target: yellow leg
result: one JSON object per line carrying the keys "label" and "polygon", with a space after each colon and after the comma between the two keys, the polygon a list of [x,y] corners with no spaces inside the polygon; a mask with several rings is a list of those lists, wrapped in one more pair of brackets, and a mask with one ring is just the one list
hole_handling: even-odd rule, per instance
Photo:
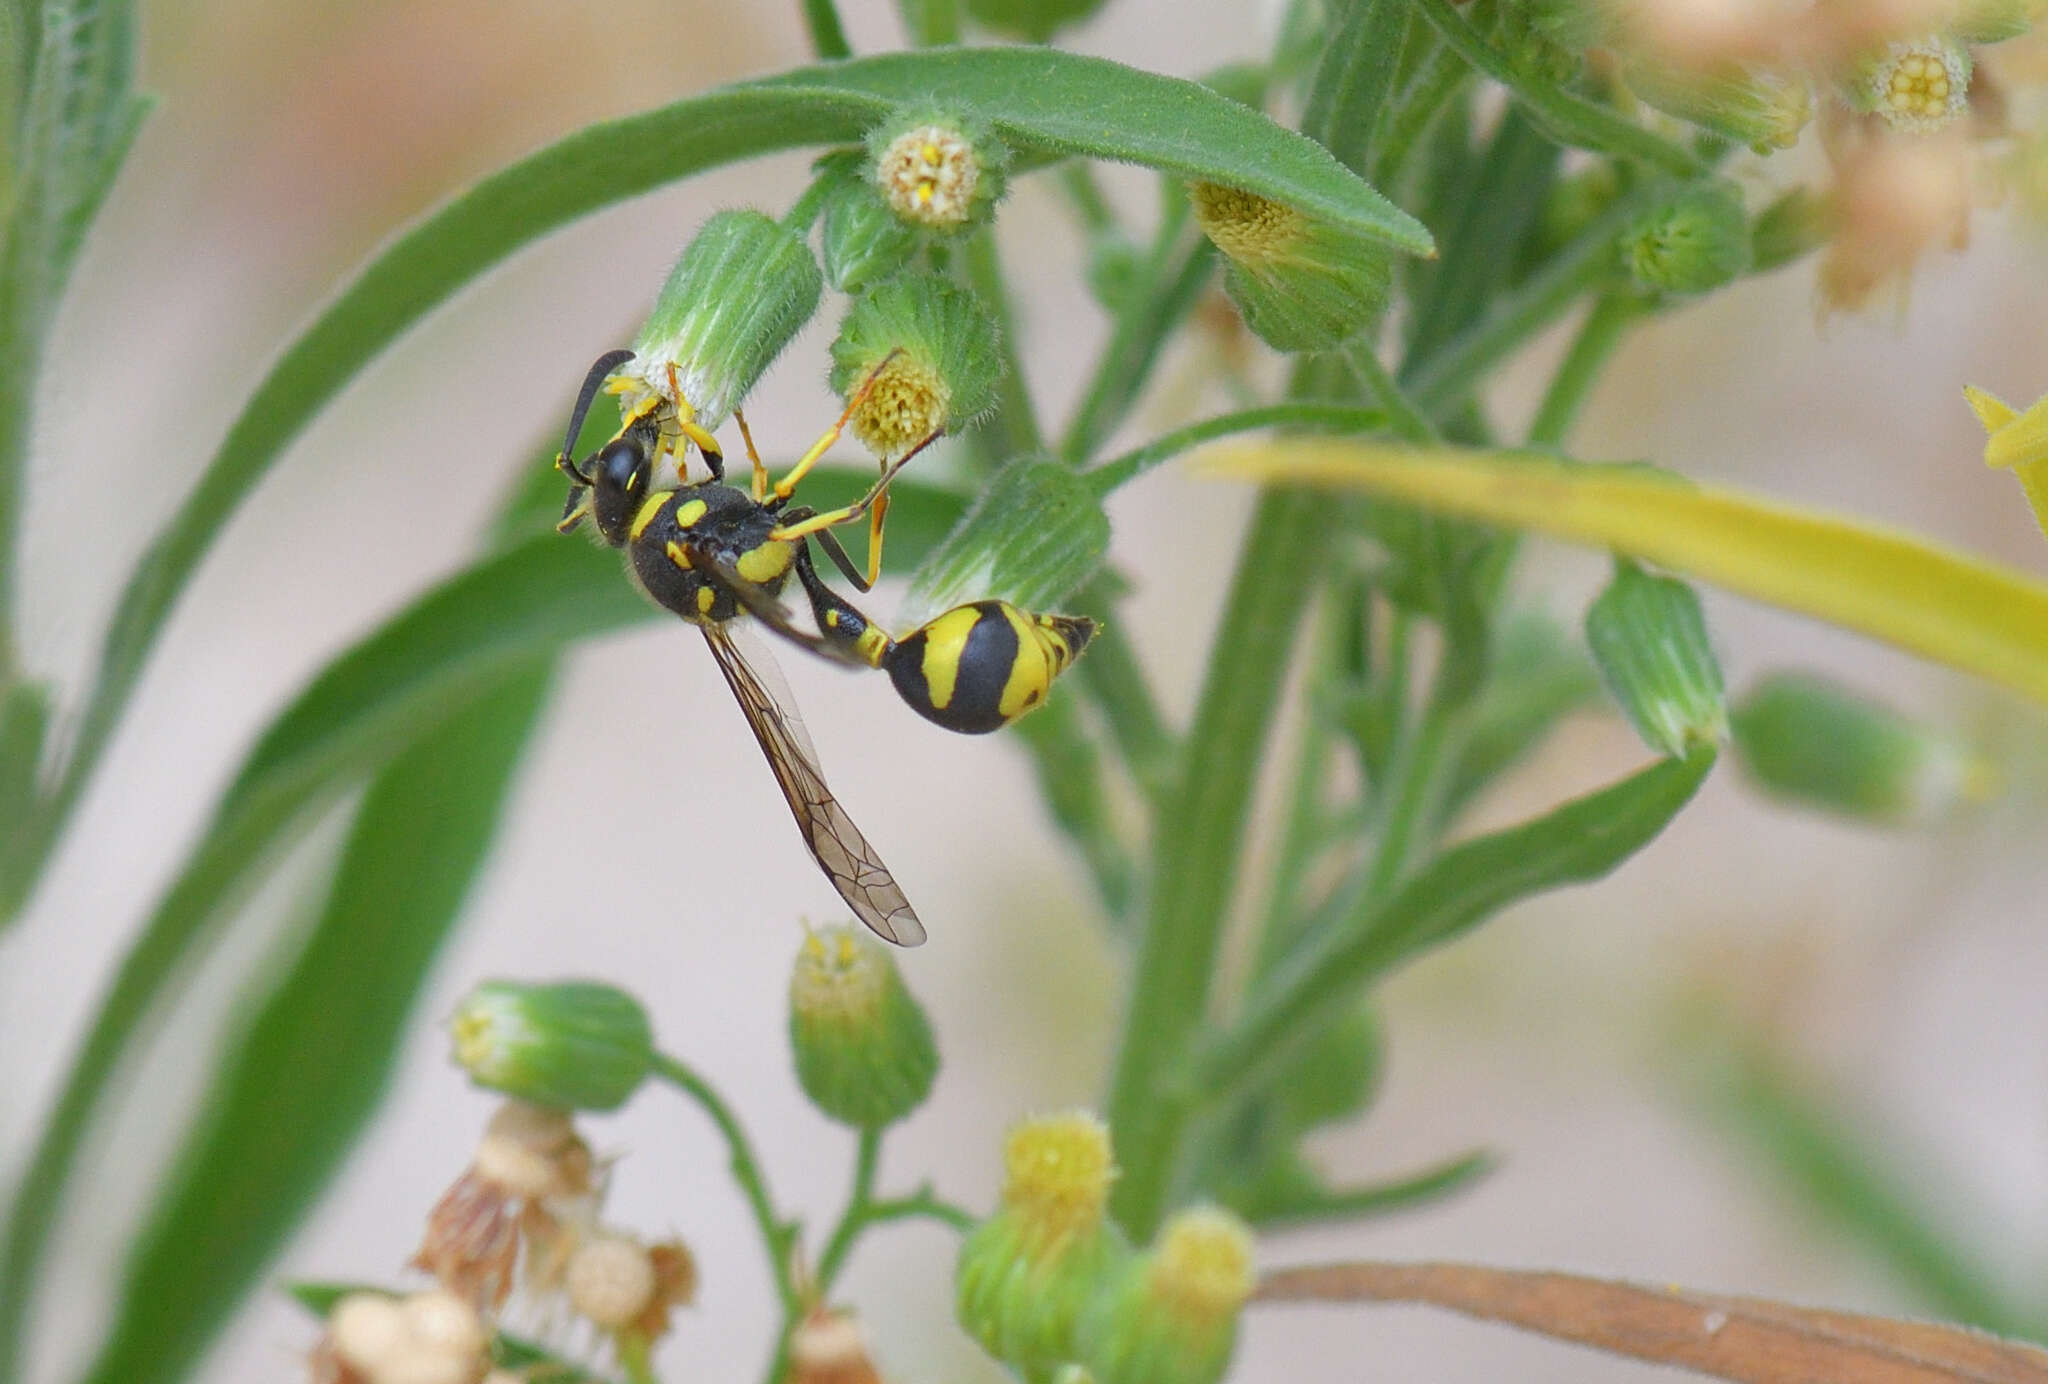
{"label": "yellow leg", "polygon": [[742,411],[735,407],[734,416],[742,435],[745,448],[752,470],[751,494],[757,503],[766,500],[768,481],[767,468],[761,459]]}
{"label": "yellow leg", "polygon": [[854,413],[866,400],[883,371],[901,351],[897,348],[890,351],[869,373],[848,401],[844,411],[834,423],[774,487],[774,497],[779,500],[787,500],[804,477],[841,434]]}
{"label": "yellow leg", "polygon": [[[668,362],[666,371],[675,410],[677,431],[680,437],[697,445],[709,468],[717,477],[723,474],[723,450],[714,435],[695,422],[694,408],[683,395],[678,381],[676,363]],[[677,467],[679,475],[686,476],[687,468],[678,443]]]}
{"label": "yellow leg", "polygon": [[867,576],[868,582],[871,588],[878,579],[882,561],[884,526],[890,498],[886,491],[877,496],[870,510],[870,534]]}
{"label": "yellow leg", "polygon": [[[857,502],[843,508],[818,514],[791,525],[779,526],[771,531],[770,538],[777,540],[795,540],[854,520],[878,507],[883,508],[888,486],[908,462],[942,435],[934,431],[885,469],[874,487]],[[871,584],[879,569],[879,548],[871,550],[869,576]]]}

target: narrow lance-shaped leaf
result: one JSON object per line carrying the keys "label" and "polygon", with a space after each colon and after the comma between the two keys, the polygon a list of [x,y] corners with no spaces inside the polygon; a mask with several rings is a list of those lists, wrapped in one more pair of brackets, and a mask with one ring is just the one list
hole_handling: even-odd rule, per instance
{"label": "narrow lance-shaped leaf", "polygon": [[1626,1356],[1749,1384],[1808,1384],[1817,1380],[1854,1380],[1861,1384],[2048,1384],[2048,1352],[1962,1328],[1797,1307],[1774,1301],[1647,1287],[1562,1273],[1505,1270],[1461,1263],[1364,1263],[1295,1267],[1267,1275],[1253,1301],[1263,1303],[1422,1303]]}
{"label": "narrow lance-shaped leaf", "polygon": [[1254,993],[1241,1020],[1202,1052],[1193,1066],[1194,1091],[1202,1099],[1223,1100],[1255,1088],[1286,1057],[1330,1024],[1363,988],[1407,959],[1459,936],[1513,902],[1563,885],[1601,878],[1653,840],[1694,794],[1715,762],[1713,750],[1703,747],[1687,758],[1661,761],[1604,790],[1575,799],[1528,823],[1465,842],[1441,855],[1384,901],[1372,906],[1349,924],[1320,934],[1290,956]]}
{"label": "narrow lance-shaped leaf", "polygon": [[1617,550],[1775,605],[1830,621],[2048,702],[2048,583],[1900,531],[1629,468],[1573,464],[1534,454],[1399,447],[1372,443],[1287,440],[1256,447],[1222,447],[1209,454],[1212,469],[1263,482],[1295,482],[1395,496],[1426,507]]}
{"label": "narrow lance-shaped leaf", "polygon": [[489,848],[522,749],[546,701],[551,660],[541,658],[506,676],[384,767],[361,802],[322,914],[295,961],[281,977],[259,983],[255,1016],[218,1072],[172,1177],[155,1199],[151,1221],[129,1256],[119,1308],[87,1380],[100,1384],[179,1380],[189,1371],[333,1172],[378,1103],[409,1027],[406,1016]]}

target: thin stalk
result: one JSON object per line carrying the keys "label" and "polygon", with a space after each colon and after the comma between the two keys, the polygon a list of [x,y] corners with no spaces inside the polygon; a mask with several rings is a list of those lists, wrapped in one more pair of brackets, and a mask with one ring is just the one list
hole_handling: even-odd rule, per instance
{"label": "thin stalk", "polygon": [[[1068,697],[1054,697],[1032,715],[1022,720],[1013,732],[1031,756],[1045,808],[1087,864],[1101,899],[1112,919],[1124,919],[1135,891],[1136,865],[1121,834],[1104,787],[1101,751]],[[1100,651],[1092,648],[1084,666],[1094,663]]]}
{"label": "thin stalk", "polygon": [[1707,165],[1686,149],[1631,122],[1609,108],[1587,100],[1555,84],[1517,68],[1508,56],[1498,50],[1447,0],[1409,0],[1419,14],[1435,27],[1445,43],[1476,69],[1506,87],[1537,124],[1559,142],[1636,161],[1681,177],[1695,177],[1707,171]]}
{"label": "thin stalk", "polygon": [[1370,341],[1362,336],[1343,348],[1343,358],[1362,385],[1378,399],[1393,430],[1406,439],[1419,444],[1434,443],[1439,437],[1438,430],[1380,361]]}
{"label": "thin stalk", "polygon": [[[1111,618],[1093,640],[1077,671],[1083,689],[1091,696],[1108,725],[1111,740],[1141,792],[1159,809],[1173,789],[1180,753],[1177,738],[1167,726],[1145,672],[1122,629]],[[1087,610],[1114,610],[1115,600],[1100,580],[1079,593],[1075,604]]]}
{"label": "thin stalk", "polygon": [[1459,333],[1403,378],[1411,396],[1424,412],[1434,414],[1453,405],[1476,386],[1480,378],[1568,310],[1590,289],[1604,285],[1619,270],[1617,243],[1628,223],[1665,193],[1648,182],[1623,195],[1555,257],[1508,294],[1498,300],[1487,314]]}
{"label": "thin stalk", "polygon": [[1396,79],[1403,38],[1411,16],[1407,0],[1355,0],[1327,32],[1309,103],[1301,122],[1302,132],[1324,144],[1339,161],[1362,175],[1369,165],[1371,139],[1386,114],[1389,95]]}
{"label": "thin stalk", "polygon": [[696,1101],[708,1114],[727,1143],[731,1170],[750,1206],[770,1262],[771,1273],[786,1318],[794,1315],[800,1300],[791,1275],[789,1252],[794,1236],[793,1227],[776,1216],[761,1168],[736,1117],[715,1090],[694,1070],[673,1057],[658,1053],[654,1060],[654,1073]]}
{"label": "thin stalk", "polygon": [[1023,367],[1013,312],[991,228],[984,228],[967,238],[963,254],[965,273],[977,296],[996,322],[1001,367],[998,410],[986,428],[1001,459],[1042,450],[1044,445]]}
{"label": "thin stalk", "polygon": [[1330,719],[1315,704],[1316,694],[1330,676],[1343,641],[1336,625],[1345,603],[1333,600],[1325,604],[1316,638],[1317,651],[1308,675],[1307,707],[1297,735],[1289,790],[1267,886],[1256,967],[1262,973],[1277,961],[1297,934],[1302,879],[1327,843],[1323,831],[1323,802],[1333,761],[1336,736]]}
{"label": "thin stalk", "polygon": [[860,1134],[854,1174],[847,1203],[838,1223],[828,1241],[816,1271],[816,1295],[821,1302],[826,1298],[857,1238],[871,1216],[874,1184],[878,1168],[882,1131],[878,1129],[863,1129]]}
{"label": "thin stalk", "polygon": [[814,178],[783,218],[780,224],[802,236],[808,236],[837,180],[832,174],[826,173]]}
{"label": "thin stalk", "polygon": [[1599,376],[1641,311],[1635,300],[1621,292],[1609,292],[1596,300],[1550,384],[1528,433],[1528,443],[1535,447],[1560,447],[1574,425]]}
{"label": "thin stalk", "polygon": [[846,38],[833,0],[802,0],[802,11],[814,51],[820,59],[829,60],[851,57],[850,46]]}
{"label": "thin stalk", "polygon": [[1259,1209],[1252,1219],[1261,1229],[1300,1223],[1326,1224],[1334,1220],[1386,1214],[1427,1204],[1462,1189],[1498,1166],[1495,1156],[1482,1148],[1402,1178],[1355,1188],[1309,1193]]}
{"label": "thin stalk", "polygon": [[1118,219],[1102,191],[1091,164],[1086,159],[1069,159],[1059,169],[1058,184],[1085,229],[1092,234],[1114,232],[1119,229]]}
{"label": "thin stalk", "polygon": [[1099,464],[1084,474],[1099,499],[1165,462],[1212,440],[1238,433],[1279,426],[1316,427],[1340,433],[1375,432],[1387,425],[1387,414],[1381,410],[1350,405],[1321,403],[1286,403],[1246,409],[1212,417],[1163,434],[1141,446]]}
{"label": "thin stalk", "polygon": [[1378,899],[1388,892],[1426,848],[1432,825],[1438,820],[1446,769],[1455,761],[1456,711],[1442,695],[1432,696],[1411,734],[1404,736],[1391,765],[1387,784],[1374,786],[1379,815],[1378,841],[1360,891],[1363,898]]}
{"label": "thin stalk", "polygon": [[1158,821],[1154,835],[1152,890],[1109,1100],[1110,1123],[1123,1172],[1112,1199],[1113,1213],[1135,1240],[1148,1239],[1172,1197],[1191,1094],[1172,1080],[1208,1012],[1218,951],[1239,864],[1254,780],[1285,676],[1298,622],[1322,573],[1320,554],[1328,535],[1330,505],[1326,497],[1303,491],[1269,491],[1263,495],[1248,529],[1211,657],[1175,797],[1176,811]]}
{"label": "thin stalk", "polygon": [[931,1219],[963,1234],[979,1223],[979,1218],[963,1208],[939,1198],[927,1187],[907,1197],[874,1201],[869,1206],[865,1222],[870,1226],[903,1219]]}
{"label": "thin stalk", "polygon": [[1384,189],[1405,168],[1414,148],[1450,99],[1469,79],[1470,70],[1455,53],[1438,43],[1400,95],[1374,156],[1371,182]]}

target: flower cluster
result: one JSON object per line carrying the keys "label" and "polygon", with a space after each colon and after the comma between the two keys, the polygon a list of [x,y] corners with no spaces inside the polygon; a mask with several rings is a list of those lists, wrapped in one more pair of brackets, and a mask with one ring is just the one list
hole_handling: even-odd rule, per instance
{"label": "flower cluster", "polygon": [[2034,30],[2042,6],[2031,0],[1637,0],[1531,0],[1556,33],[1610,57],[1629,90],[1650,106],[1764,154],[1789,146],[1811,119],[1828,163],[1820,287],[1823,309],[1860,309],[1883,289],[1902,290],[1913,265],[1930,249],[1966,243],[1973,207],[2002,182],[2016,184],[2025,199],[2048,202],[2048,109],[2041,100],[2042,42]]}

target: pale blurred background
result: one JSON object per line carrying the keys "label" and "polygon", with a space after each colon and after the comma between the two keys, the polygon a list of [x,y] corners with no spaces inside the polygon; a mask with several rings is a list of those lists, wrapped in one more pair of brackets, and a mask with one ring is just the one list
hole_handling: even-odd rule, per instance
{"label": "pale blurred background", "polygon": [[[1786,663],[1816,665],[2022,756],[2010,801],[1940,834],[1879,834],[1765,806],[1725,768],[1673,831],[1606,885],[1540,900],[1403,978],[1389,993],[1390,1088],[1369,1120],[1318,1145],[1340,1181],[1391,1175],[1481,1143],[1503,1152],[1502,1171],[1446,1206],[1262,1245],[1264,1262],[1407,1255],[1573,1270],[1881,1311],[1914,1308],[1897,1284],[1778,1193],[1684,1098],[1670,1039],[1679,998],[1724,992],[1903,1140],[1892,1150],[1977,1253],[2048,1298],[2048,891],[2034,722],[1997,694],[1808,622],[1709,597],[1732,684]],[[42,395],[27,554],[29,660],[76,689],[127,564],[187,487],[280,342],[392,228],[484,172],[583,123],[807,59],[795,5],[616,0],[600,8],[513,0],[328,5],[195,0],[146,7],[144,86],[162,97],[79,271]],[[354,382],[236,516],[185,602],[36,906],[0,948],[0,1159],[17,1160],[119,952],[183,855],[252,734],[331,653],[463,560],[516,465],[558,421],[591,357],[622,340],[695,222],[722,204],[787,205],[806,160],[787,156],[717,173],[583,221],[485,279]],[[665,1045],[702,1066],[741,1106],[780,1199],[821,1222],[842,1200],[852,1142],[805,1107],[788,1070],[782,994],[801,919],[837,916],[698,640],[657,622],[575,656],[462,932],[438,969],[386,1112],[278,1271],[281,1277],[392,1280],[491,1107],[448,1067],[435,1021],[476,978],[590,976],[629,984],[650,1004]],[[1924,264],[1905,312],[1816,327],[1806,271],[1756,282],[1643,332],[1599,393],[1578,446],[1895,522],[2040,572],[2048,557],[2009,478],[1986,472],[1960,385],[1975,381],[2023,403],[2048,388],[2048,246],[1990,213],[1968,255]],[[783,659],[834,783],[916,901],[934,940],[904,966],[934,1016],[946,1062],[934,1099],[890,1140],[884,1180],[905,1188],[928,1174],[970,1207],[992,1199],[1002,1126],[1021,1111],[1094,1101],[1111,1051],[1119,965],[1077,866],[1041,817],[1022,757],[999,739],[949,738],[905,714],[885,683]],[[668,1346],[670,1379],[752,1377],[772,1323],[762,1256],[711,1129],[695,1110],[656,1090],[587,1131],[618,1163],[611,1216],[695,1247],[705,1287]],[[1264,1310],[1252,1314],[1238,1377],[1249,1380],[1632,1380],[1650,1370],[1416,1311]],[[1125,622],[1172,710],[1188,708],[1246,496],[1166,470],[1117,497],[1116,558],[1140,583]],[[95,1317],[150,1167],[227,1016],[225,978],[262,948],[261,925],[200,983],[206,1016],[171,1027],[65,1241],[37,1380],[66,1379]],[[1055,418],[1074,400],[1103,324],[1074,277],[1082,244],[1043,179],[1022,183],[1001,223],[1039,405]],[[950,1238],[924,1227],[876,1234],[845,1281],[892,1380],[995,1378],[950,1322]],[[1264,49],[1241,0],[1115,0],[1071,45],[1185,76]],[[1586,716],[1485,809],[1504,821],[1622,774],[1645,755],[1618,720]],[[769,454],[789,454],[825,422],[829,308],[767,381],[749,412]],[[233,1383],[295,1377],[314,1328],[274,1293],[244,1315],[205,1372]],[[1179,351],[1129,438],[1222,404],[1196,346]],[[1573,622],[1602,575],[1597,560],[1540,546],[1526,576],[1533,596]],[[893,4],[842,0],[857,50],[899,44]],[[1134,216],[1150,214],[1145,179],[1110,180]],[[1521,417],[1536,374],[1508,382],[1502,416]],[[288,914],[290,874],[249,915]],[[669,733],[601,734],[622,717]]]}

